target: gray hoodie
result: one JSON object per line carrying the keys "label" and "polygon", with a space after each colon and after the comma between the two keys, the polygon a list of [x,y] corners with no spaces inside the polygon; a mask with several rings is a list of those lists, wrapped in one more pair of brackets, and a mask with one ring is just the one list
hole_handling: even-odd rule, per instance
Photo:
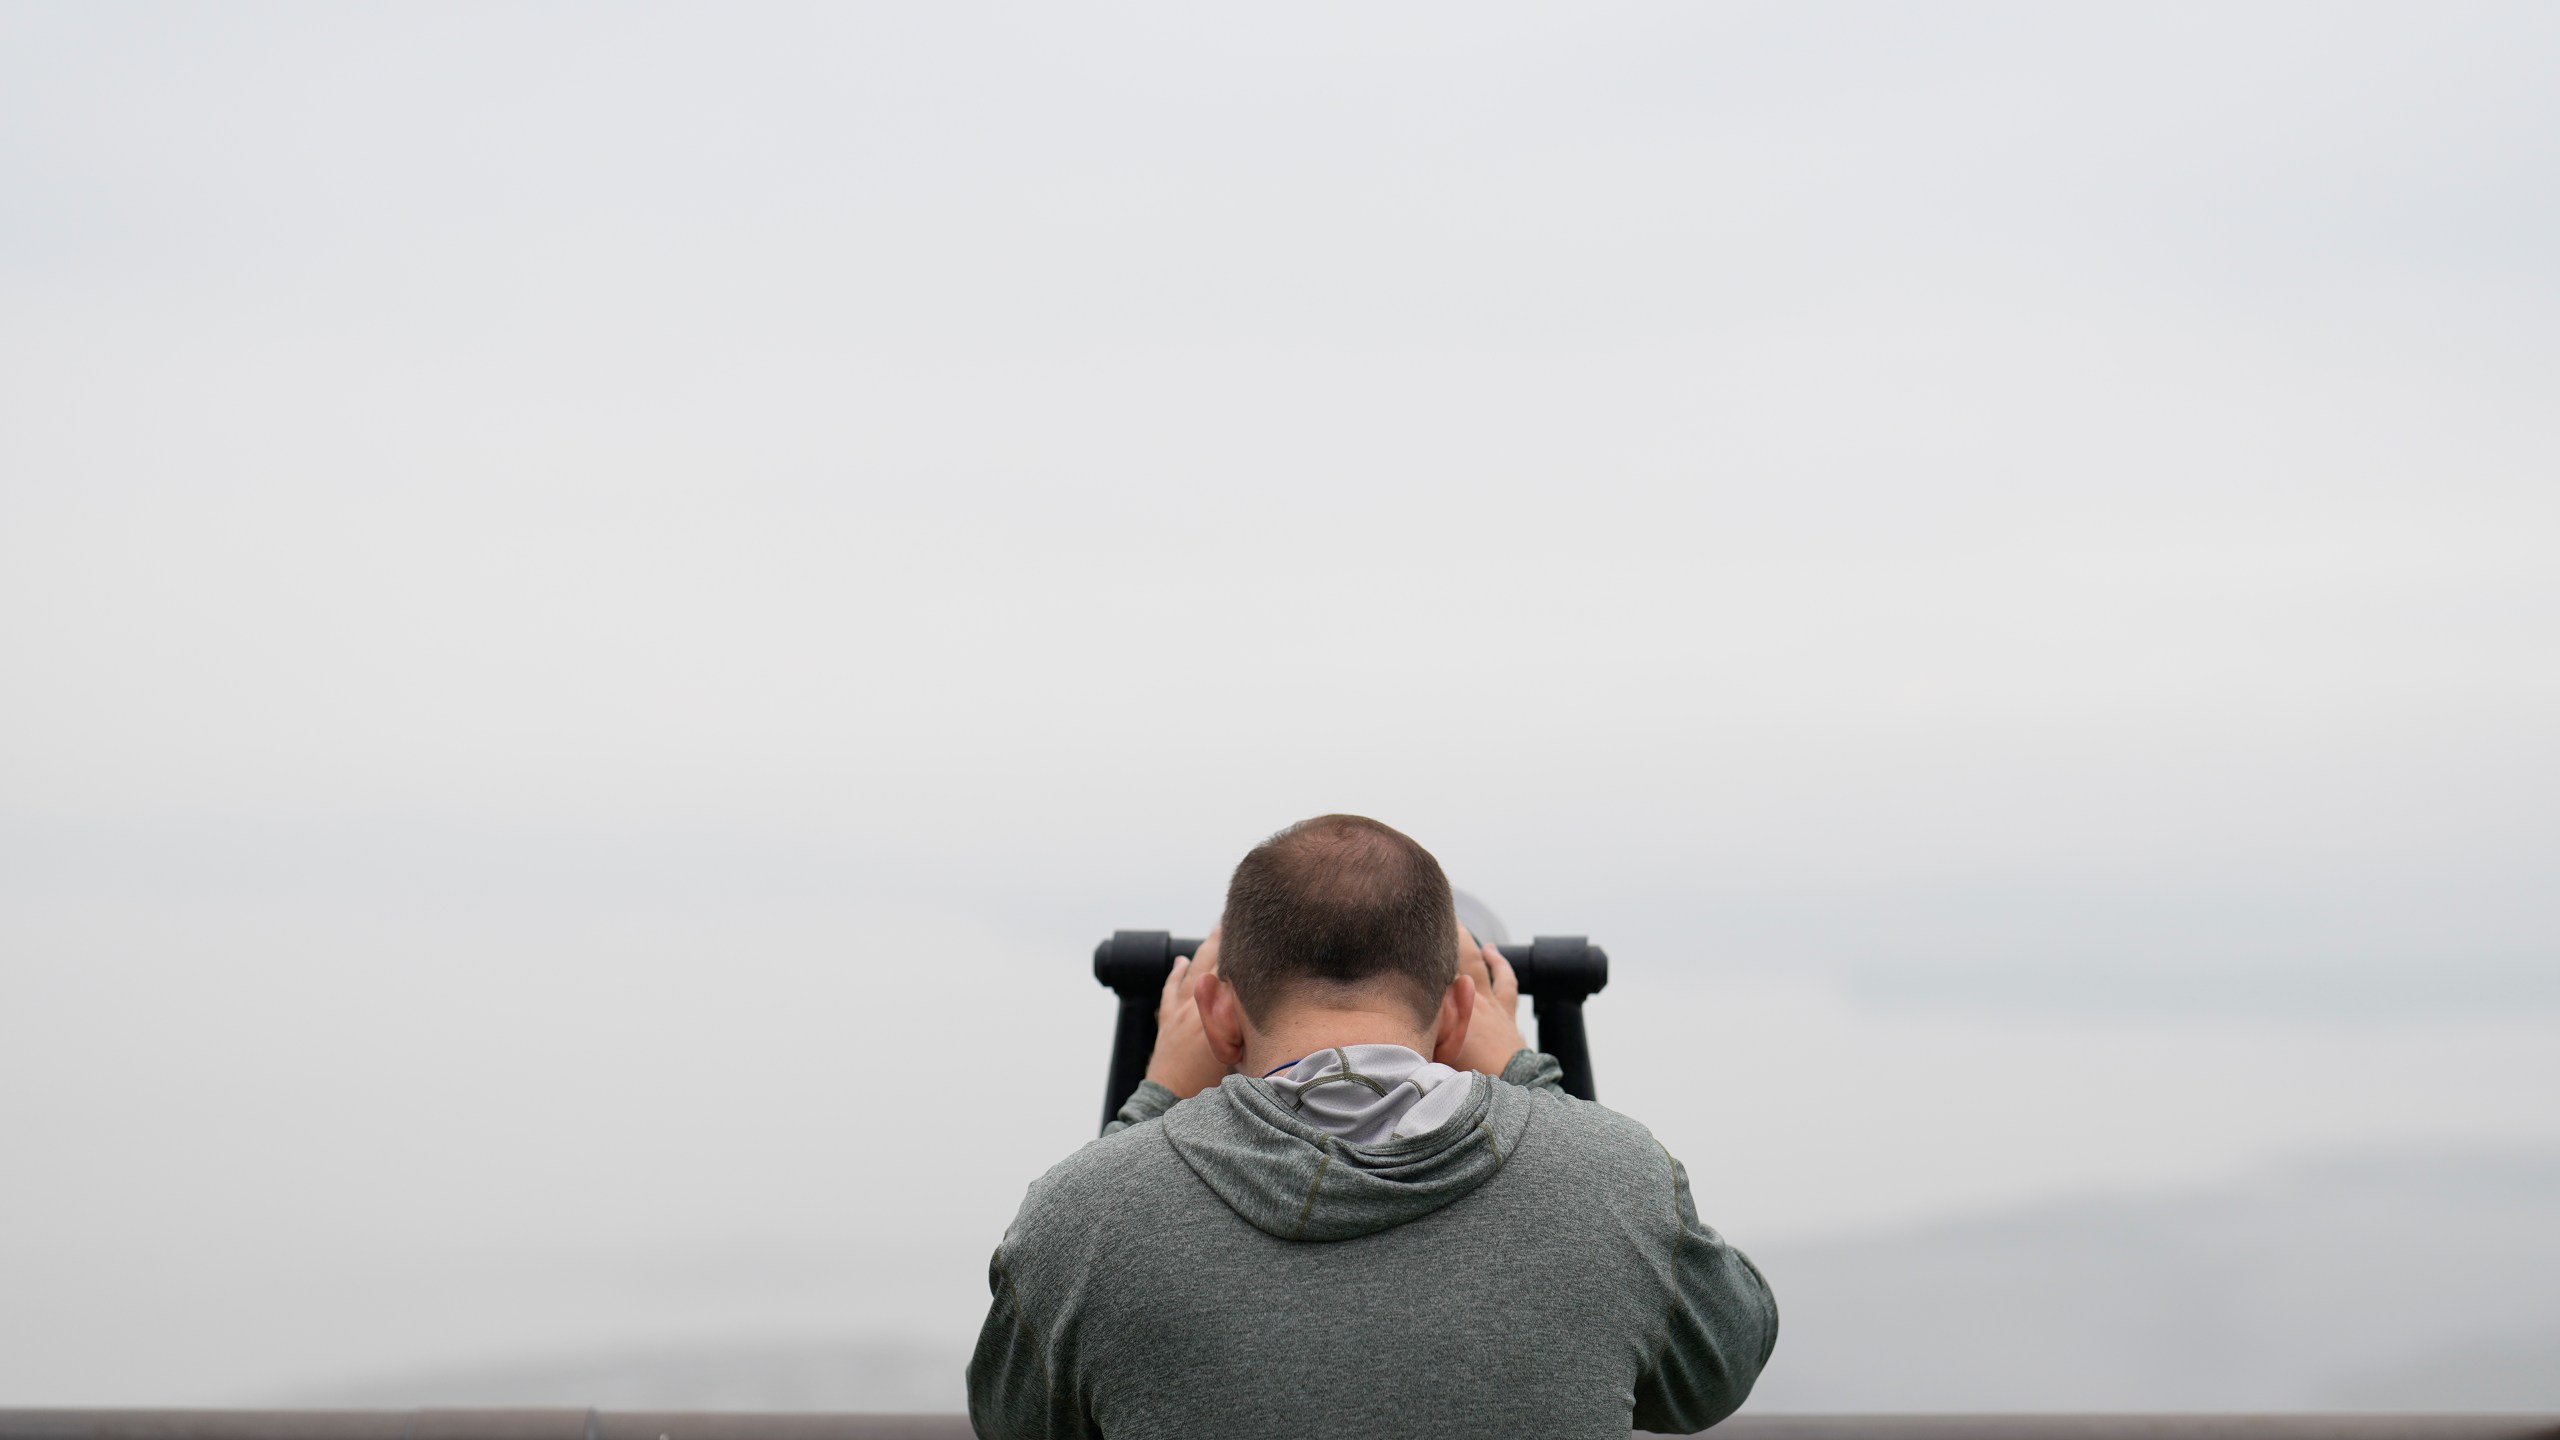
{"label": "gray hoodie", "polygon": [[1697,1218],[1683,1170],[1636,1121],[1562,1093],[1554,1060],[1523,1050],[1498,1082],[1475,1076],[1456,1112],[1424,1133],[1357,1146],[1300,1116],[1282,1087],[1241,1075],[1178,1105],[1160,1086],[1141,1086],[1114,1132],[1072,1154],[1032,1186],[990,1267],[993,1303],[968,1370],[972,1422],[983,1437],[1110,1437],[1623,1436],[1629,1427],[1685,1433],[1705,1428],[1740,1406],[1775,1343],[1776,1305],[1755,1267]]}

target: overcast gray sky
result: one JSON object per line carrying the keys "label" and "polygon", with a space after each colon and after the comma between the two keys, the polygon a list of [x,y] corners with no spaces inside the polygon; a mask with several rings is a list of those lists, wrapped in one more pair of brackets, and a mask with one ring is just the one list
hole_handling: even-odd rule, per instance
{"label": "overcast gray sky", "polygon": [[0,1267],[0,1402],[258,1399],[356,1374],[594,1345],[899,1328],[966,1336],[987,1251],[1027,1181],[1090,1128],[1110,1024],[1083,957],[1114,926],[1205,926],[1235,857],[1288,819],[1349,808],[1407,827],[1520,929],[1588,931],[1618,966],[1591,1016],[1603,1094],[1656,1126],[1737,1240],[1847,1233],[2057,1196],[2194,1184],[2326,1151],[2560,1142],[2560,583],[2559,12],[2547,6],[98,6],[0,7]]}

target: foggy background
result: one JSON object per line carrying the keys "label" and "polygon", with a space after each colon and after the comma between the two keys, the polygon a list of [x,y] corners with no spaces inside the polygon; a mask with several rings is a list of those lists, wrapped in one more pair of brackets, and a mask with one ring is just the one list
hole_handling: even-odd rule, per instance
{"label": "foggy background", "polygon": [[955,1409],[990,1252],[1028,1182],[1093,1131],[1111,1025],[1088,953],[1113,927],[1202,929],[1242,851],[1288,820],[1344,808],[1406,828],[1521,933],[1588,932],[1615,960],[1589,1016],[1599,1087],[1687,1161],[1704,1216],[1766,1264],[1786,1317],[1764,1408],[2560,1408],[2560,583],[2559,11],[2547,6],[7,6],[0,8],[0,1404],[532,1403]]}

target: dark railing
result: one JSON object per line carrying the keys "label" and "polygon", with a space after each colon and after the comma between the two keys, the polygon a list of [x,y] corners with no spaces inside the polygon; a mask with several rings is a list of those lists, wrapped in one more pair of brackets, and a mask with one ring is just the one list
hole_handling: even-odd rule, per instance
{"label": "dark railing", "polygon": [[[278,1410],[0,1409],[0,1440],[962,1440],[973,1432],[960,1415],[602,1411],[566,1409]],[[1755,1414],[1739,1416],[1715,1428],[1719,1440],[2560,1440],[2560,1415],[2506,1414],[2148,1414]]]}

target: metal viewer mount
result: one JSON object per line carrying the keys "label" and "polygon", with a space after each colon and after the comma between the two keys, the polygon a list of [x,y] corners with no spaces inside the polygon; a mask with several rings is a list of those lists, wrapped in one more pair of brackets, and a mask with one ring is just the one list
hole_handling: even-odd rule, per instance
{"label": "metal viewer mount", "polygon": [[[1560,1062],[1564,1090],[1584,1100],[1596,1099],[1582,1011],[1583,1001],[1607,985],[1607,953],[1581,936],[1538,936],[1528,943],[1498,946],[1519,978],[1521,993],[1532,998],[1539,1048]],[[1119,1003],[1102,1123],[1107,1126],[1144,1077],[1157,1035],[1156,1008],[1175,958],[1194,955],[1203,941],[1197,938],[1175,938],[1167,932],[1121,930],[1095,947],[1094,977],[1118,995]]]}

